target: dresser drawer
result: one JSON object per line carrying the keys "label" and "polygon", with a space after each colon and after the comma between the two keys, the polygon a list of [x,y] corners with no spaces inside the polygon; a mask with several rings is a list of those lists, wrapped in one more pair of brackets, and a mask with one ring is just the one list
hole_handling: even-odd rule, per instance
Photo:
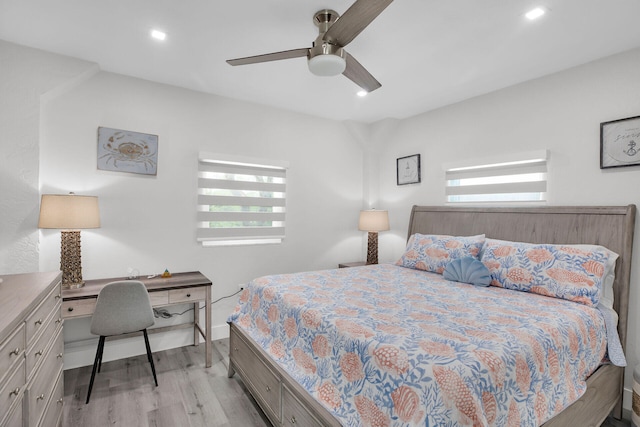
{"label": "dresser drawer", "polygon": [[[22,398],[20,398],[20,402],[16,405],[10,414],[8,414],[8,418],[2,423],[2,427],[23,427],[23,417]],[[2,422],[2,416],[0,413],[0,422]]]}
{"label": "dresser drawer", "polygon": [[322,427],[322,425],[300,402],[291,392],[286,386],[283,386],[283,403],[282,410],[283,426],[290,427]]}
{"label": "dresser drawer", "polygon": [[53,392],[54,386],[63,366],[63,358],[58,356],[63,352],[62,328],[57,332],[53,345],[45,355],[45,359],[28,387],[26,395],[28,408],[29,426],[37,426],[42,415]]}
{"label": "dresser drawer", "polygon": [[230,341],[230,348],[233,353],[233,358],[236,365],[241,374],[243,380],[250,390],[256,399],[261,400],[271,412],[270,416],[275,417],[278,422],[280,420],[281,394],[280,380],[266,365],[261,362],[255,363],[256,357],[253,352],[243,340],[233,332]]}
{"label": "dresser drawer", "polygon": [[89,299],[84,299],[63,301],[62,306],[62,315],[64,319],[69,318],[89,316],[94,312],[96,304],[97,298],[87,298]]}
{"label": "dresser drawer", "polygon": [[184,289],[169,290],[169,303],[173,304],[174,303],[192,302],[205,299],[206,295],[206,288],[186,288]]}
{"label": "dresser drawer", "polygon": [[4,380],[8,374],[11,366],[15,365],[18,361],[22,360],[25,348],[25,330],[24,325],[22,322],[14,333],[5,340],[0,346],[0,387],[2,387]]}
{"label": "dresser drawer", "polygon": [[43,329],[44,323],[56,306],[61,300],[61,289],[59,285],[53,287],[51,291],[34,311],[34,312],[26,318],[26,333],[27,345],[30,345],[35,338],[38,332]]}
{"label": "dresser drawer", "polygon": [[63,380],[63,371],[60,371],[56,385],[47,406],[40,425],[42,427],[51,427],[58,426],[60,423],[63,407],[63,397],[64,393]]}
{"label": "dresser drawer", "polygon": [[9,410],[14,403],[21,399],[23,390],[23,386],[25,383],[25,373],[24,360],[17,367],[4,384],[0,388],[0,418],[2,418]]}
{"label": "dresser drawer", "polygon": [[27,349],[26,356],[26,366],[27,378],[29,378],[33,375],[34,370],[45,357],[47,348],[50,346],[52,339],[56,334],[56,329],[61,325],[62,321],[59,309],[46,320],[44,327],[44,332],[40,335],[32,346]]}

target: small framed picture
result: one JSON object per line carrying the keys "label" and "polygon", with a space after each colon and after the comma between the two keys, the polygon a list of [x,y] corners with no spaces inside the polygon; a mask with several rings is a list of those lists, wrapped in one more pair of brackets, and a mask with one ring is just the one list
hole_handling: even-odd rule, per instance
{"label": "small framed picture", "polygon": [[607,122],[600,123],[600,169],[640,165],[640,116],[633,117]]}
{"label": "small framed picture", "polygon": [[412,184],[421,182],[421,176],[420,153],[403,157],[397,159],[397,185],[401,185]]}
{"label": "small framed picture", "polygon": [[102,170],[134,173],[148,175],[157,175],[158,148],[158,136],[149,134],[103,127],[98,127],[98,134],[97,163],[97,168]]}

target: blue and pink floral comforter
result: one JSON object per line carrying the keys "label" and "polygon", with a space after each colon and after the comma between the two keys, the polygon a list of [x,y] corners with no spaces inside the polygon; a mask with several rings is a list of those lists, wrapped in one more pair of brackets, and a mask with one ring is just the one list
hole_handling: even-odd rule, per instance
{"label": "blue and pink floral comforter", "polygon": [[479,287],[444,280],[441,275],[390,265],[363,267],[262,277],[251,282],[241,295],[240,302],[229,319],[243,329],[270,354],[272,358],[332,413],[345,426],[538,426],[575,401],[586,389],[585,379],[599,366],[606,352],[606,335],[603,317],[597,309],[565,300],[493,287]]}

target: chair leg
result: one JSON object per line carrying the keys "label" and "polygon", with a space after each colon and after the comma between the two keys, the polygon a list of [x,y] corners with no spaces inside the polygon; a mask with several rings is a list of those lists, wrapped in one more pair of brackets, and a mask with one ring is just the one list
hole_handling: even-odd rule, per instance
{"label": "chair leg", "polygon": [[100,373],[101,371],[101,366],[103,358],[104,345],[106,337],[105,335],[105,337],[101,337],[102,339],[99,345],[99,356],[97,372]]}
{"label": "chair leg", "polygon": [[152,355],[148,338],[147,330],[145,328],[143,331],[145,342],[148,359],[151,366],[152,371],[156,387],[158,384],[156,374],[155,367]]}
{"label": "chair leg", "polygon": [[91,393],[94,382],[97,366],[99,362],[102,358],[102,354],[104,347],[105,336],[100,336],[98,346],[96,352],[89,386],[86,400],[86,404],[90,403],[89,402]]}

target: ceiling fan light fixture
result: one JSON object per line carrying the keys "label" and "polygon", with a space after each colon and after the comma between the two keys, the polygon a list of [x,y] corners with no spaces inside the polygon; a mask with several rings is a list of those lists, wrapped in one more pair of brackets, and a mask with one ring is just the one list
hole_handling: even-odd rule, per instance
{"label": "ceiling fan light fixture", "polygon": [[343,73],[346,68],[346,63],[345,59],[339,56],[331,54],[322,54],[309,59],[308,64],[309,69],[314,75],[321,76],[335,76]]}

